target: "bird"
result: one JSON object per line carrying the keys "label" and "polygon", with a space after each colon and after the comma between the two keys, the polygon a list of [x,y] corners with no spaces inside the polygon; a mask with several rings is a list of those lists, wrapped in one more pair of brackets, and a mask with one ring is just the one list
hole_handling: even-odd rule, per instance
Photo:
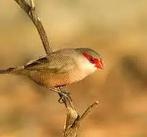
{"label": "bird", "polygon": [[48,55],[40,58],[33,61],[29,62],[23,66],[10,68],[4,70],[0,70],[0,74],[10,74],[23,75],[28,77],[41,86],[45,87],[46,88],[50,88],[66,86],[71,84],[82,80],[88,76],[96,71],[96,70],[103,69],[104,65],[103,60],[99,53],[98,54],[95,50],[88,48],[62,48],[64,49],[57,50],[52,52]]}

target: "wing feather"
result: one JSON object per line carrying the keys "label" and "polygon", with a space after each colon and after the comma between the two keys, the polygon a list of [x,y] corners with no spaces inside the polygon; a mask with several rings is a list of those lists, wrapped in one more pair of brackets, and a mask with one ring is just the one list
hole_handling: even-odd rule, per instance
{"label": "wing feather", "polygon": [[[74,69],[75,65],[73,64],[75,64],[75,60],[69,56],[67,55],[65,55],[61,56],[61,54],[57,55],[54,54],[50,55],[50,57],[46,57],[40,58],[25,65],[24,68],[26,70],[30,70],[34,71],[32,70],[39,71],[46,71],[52,73],[64,73],[69,72],[69,71]],[[51,59],[48,59],[49,58]]]}

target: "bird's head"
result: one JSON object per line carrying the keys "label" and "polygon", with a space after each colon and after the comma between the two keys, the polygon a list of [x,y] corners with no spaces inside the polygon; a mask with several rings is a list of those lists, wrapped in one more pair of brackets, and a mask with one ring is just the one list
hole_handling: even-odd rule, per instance
{"label": "bird's head", "polygon": [[94,64],[97,69],[103,69],[104,67],[103,61],[100,55],[100,54],[93,50],[88,48],[77,48],[76,50],[80,52],[91,64]]}

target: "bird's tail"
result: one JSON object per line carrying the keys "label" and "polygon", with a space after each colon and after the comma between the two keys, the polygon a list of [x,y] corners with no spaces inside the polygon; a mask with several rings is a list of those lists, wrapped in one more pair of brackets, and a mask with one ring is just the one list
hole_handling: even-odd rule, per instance
{"label": "bird's tail", "polygon": [[14,74],[12,73],[16,74],[20,72],[23,68],[21,67],[15,67],[11,68],[5,69],[0,69],[0,74]]}

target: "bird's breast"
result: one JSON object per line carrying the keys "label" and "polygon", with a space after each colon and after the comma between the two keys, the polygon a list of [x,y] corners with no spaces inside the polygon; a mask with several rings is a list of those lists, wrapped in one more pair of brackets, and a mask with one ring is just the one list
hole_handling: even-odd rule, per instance
{"label": "bird's breast", "polygon": [[33,80],[38,84],[44,86],[48,88],[51,87],[55,87],[65,85],[67,85],[75,82],[81,80],[81,78],[80,73],[79,73],[75,70],[72,71],[64,73],[56,73],[40,72],[31,72],[30,77]]}

